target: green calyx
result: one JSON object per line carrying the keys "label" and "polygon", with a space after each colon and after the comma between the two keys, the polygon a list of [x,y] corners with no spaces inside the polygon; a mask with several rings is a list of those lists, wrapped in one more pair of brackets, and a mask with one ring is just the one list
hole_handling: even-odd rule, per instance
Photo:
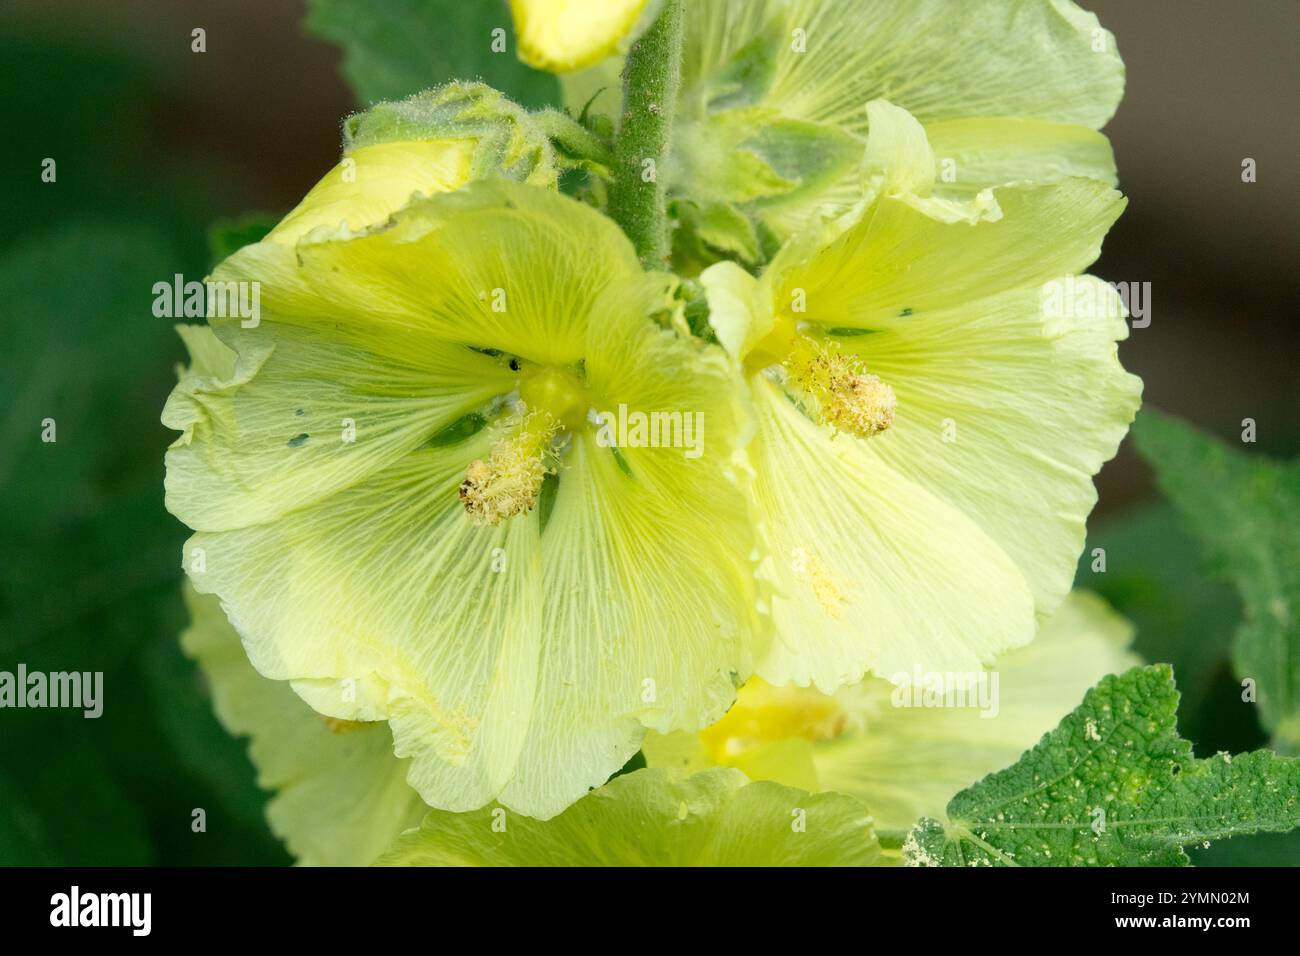
{"label": "green calyx", "polygon": [[476,140],[471,171],[473,179],[494,175],[545,186],[555,186],[560,165],[549,135],[533,116],[500,92],[483,83],[455,82],[397,101],[381,103],[348,118],[344,125],[344,156],[368,147],[409,140],[460,139]]}

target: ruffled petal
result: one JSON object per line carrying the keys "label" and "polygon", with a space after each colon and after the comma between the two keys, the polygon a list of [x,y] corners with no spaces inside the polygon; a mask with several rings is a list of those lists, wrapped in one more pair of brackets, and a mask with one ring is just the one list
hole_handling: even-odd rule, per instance
{"label": "ruffled petal", "polygon": [[941,175],[935,185],[936,194],[949,197],[970,198],[986,188],[1021,182],[1055,182],[1074,177],[1090,178],[1113,186],[1118,182],[1112,146],[1106,136],[1083,125],[1019,118],[986,118],[978,117],[933,122],[924,127]]}
{"label": "ruffled petal", "polygon": [[399,756],[414,756],[410,781],[433,804],[458,809],[481,806],[501,791],[513,772],[534,702],[540,640],[541,572],[536,520],[525,517],[495,529],[469,523],[456,494],[470,461],[486,456],[491,437],[484,431],[455,446],[418,449],[363,482],[272,523],[192,536],[186,550],[204,554],[204,571],[190,574],[199,590],[220,595],[259,673],[277,680],[293,680],[295,689],[319,712],[345,720],[391,720]]}
{"label": "ruffled petal", "polygon": [[915,671],[977,671],[1002,651],[1027,643],[1034,633],[1034,607],[1024,576],[1002,549],[965,514],[902,475],[869,451],[869,443],[812,423],[786,396],[782,388],[760,375],[753,384],[757,434],[750,451],[755,470],[754,495],[756,518],[772,558],[767,568],[780,589],[771,606],[778,636],[757,659],[756,672],[771,683],[814,684],[825,693],[858,681],[868,671],[887,678]]}
{"label": "ruffled petal", "polygon": [[[684,440],[675,447],[605,447],[599,433],[576,434],[541,541],[545,604],[539,611],[544,634],[538,708],[516,779],[501,800],[530,815],[546,815],[600,783],[637,751],[646,726],[660,730],[697,729],[719,718],[734,699],[737,683],[749,675],[752,643],[760,631],[751,559],[753,541],[743,489],[744,465],[733,460],[742,430],[730,369],[722,353],[698,347],[646,322],[631,326],[616,317],[644,315],[664,299],[664,278],[649,277],[603,298],[601,311],[611,320],[591,331],[603,344],[590,350],[587,371],[596,411],[614,417],[652,412],[682,415]],[[573,768],[574,773],[556,774],[556,767]]]}
{"label": "ruffled petal", "polygon": [[[600,319],[590,311],[594,300],[612,282],[642,273],[633,247],[615,224],[589,206],[550,191],[503,181],[484,181],[455,192],[416,201],[394,216],[390,226],[344,241],[300,242],[297,248],[298,280],[277,270],[273,281],[264,281],[263,308],[309,313],[335,325],[331,332],[370,339],[391,335],[429,334],[442,341],[480,349],[491,349],[547,364],[572,364],[582,360],[587,325]],[[242,266],[245,249],[227,261],[229,266]]]}
{"label": "ruffled petal", "polygon": [[1014,560],[1032,589],[1040,612],[1051,613],[1069,590],[1085,537],[1085,522],[1097,499],[1092,478],[1118,448],[1140,404],[1142,382],[1120,366],[1116,343],[1128,335],[1122,302],[1112,287],[1092,277],[1065,276],[1040,285],[1016,289],[957,306],[917,312],[873,334],[842,339],[844,349],[861,357],[868,368],[893,387],[898,403],[893,428],[868,442],[866,453],[967,515]]}
{"label": "ruffled petal", "polygon": [[445,427],[514,387],[515,375],[500,361],[464,348],[439,343],[428,337],[407,342],[404,359],[335,341],[307,327],[281,322],[271,313],[254,329],[239,328],[238,321],[220,323],[220,339],[212,326],[181,326],[195,366],[184,376],[165,406],[162,423],[183,432],[166,454],[166,501],[168,509],[193,529],[219,531],[262,522],[314,504],[353,485],[437,435]]}
{"label": "ruffled petal", "polygon": [[593,792],[558,817],[544,822],[509,815],[494,807],[467,814],[430,813],[420,828],[401,836],[378,863],[396,866],[861,866],[879,863],[879,850],[866,809],[853,798],[837,794],[812,794],[771,783],[750,783],[736,770],[717,769],[687,777],[665,770],[642,770],[619,777]]}
{"label": "ruffled petal", "polygon": [[[1094,175],[1113,183],[1115,170],[1103,137],[1089,134],[1110,119],[1123,92],[1124,71],[1111,35],[1069,0],[1004,0],[823,3],[818,0],[705,0],[687,5],[682,95],[671,185],[690,198],[741,204],[781,237],[844,212],[857,201],[857,172],[863,142],[878,119],[863,105],[885,99],[926,125],[939,124],[940,195],[959,182],[955,197],[1021,179],[1046,182],[1070,175]],[[988,121],[987,129],[949,123],[966,120]]]}
{"label": "ruffled petal", "polygon": [[1098,256],[1103,238],[1126,204],[1121,195],[1101,182],[1072,178],[1057,184],[1007,187],[993,190],[994,204],[973,222],[930,214],[905,196],[884,196],[841,225],[828,243],[815,234],[788,245],[765,273],[774,311],[789,310],[798,290],[807,310],[795,316],[827,329],[846,328],[873,331],[917,325],[917,315],[941,309],[953,309],[997,293],[1033,285],[1084,270]]}
{"label": "ruffled petal", "polygon": [[[770,63],[762,77],[762,102],[792,117],[865,133],[866,117],[861,107],[870,100],[884,97],[927,122],[966,116],[1023,117],[1100,127],[1113,115],[1123,91],[1124,69],[1111,34],[1100,27],[1096,17],[1068,0],[967,0],[955,4],[947,0],[857,0],[851,3],[825,3],[820,0],[704,0],[687,5],[687,41],[684,84],[688,89],[714,89],[722,78],[736,84],[735,63],[746,62],[756,38],[765,43]],[[754,83],[753,73],[739,74]]]}
{"label": "ruffled petal", "polygon": [[237,632],[228,624],[216,598],[200,596],[187,586],[184,594],[192,621],[180,639],[186,652],[197,660],[208,680],[217,716],[230,733],[250,737],[249,756],[258,771],[258,785],[275,793],[266,807],[272,830],[283,840],[301,865],[362,866],[370,864],[403,830],[417,825],[428,809],[405,781],[407,765],[392,754],[392,734],[384,723],[337,724],[320,717],[286,685],[262,678],[247,660]]}

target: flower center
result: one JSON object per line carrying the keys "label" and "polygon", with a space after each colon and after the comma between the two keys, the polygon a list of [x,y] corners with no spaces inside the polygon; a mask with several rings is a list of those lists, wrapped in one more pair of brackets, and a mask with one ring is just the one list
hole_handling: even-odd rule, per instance
{"label": "flower center", "polygon": [[754,350],[749,360],[750,367],[779,364],[785,369],[789,386],[801,393],[820,423],[867,439],[887,430],[892,424],[897,402],[893,389],[875,375],[867,373],[863,359],[842,351],[838,343],[812,337],[800,331],[790,317],[781,316],[772,331]]}
{"label": "flower center", "polygon": [[519,396],[527,409],[545,411],[566,430],[574,430],[583,424],[592,403],[584,382],[576,371],[550,366],[524,366],[519,378]]}
{"label": "flower center", "polygon": [[815,400],[819,422],[864,438],[868,438],[887,430],[892,424],[897,401],[893,389],[874,375],[866,373],[861,360],[841,352],[837,344],[824,345],[805,339],[784,363],[791,383]]}
{"label": "flower center", "polygon": [[547,366],[531,366],[521,369],[518,388],[520,410],[499,431],[499,435],[486,460],[480,459],[471,463],[459,488],[459,496],[470,522],[482,526],[498,526],[509,518],[532,511],[538,500],[546,475],[555,471],[553,441],[562,431],[576,429],[585,421],[590,402],[588,393],[578,374],[570,370]]}

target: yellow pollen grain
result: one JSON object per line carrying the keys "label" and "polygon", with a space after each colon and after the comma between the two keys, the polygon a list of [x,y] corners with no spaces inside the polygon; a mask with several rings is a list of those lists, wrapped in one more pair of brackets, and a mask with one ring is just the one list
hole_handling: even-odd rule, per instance
{"label": "yellow pollen grain", "polygon": [[810,553],[807,558],[807,573],[813,594],[816,599],[828,616],[837,620],[843,616],[843,607],[848,601],[825,563]]}
{"label": "yellow pollen grain", "polygon": [[891,428],[897,401],[893,388],[874,375],[866,373],[859,359],[841,352],[837,345],[824,345],[805,340],[792,351],[785,364],[791,383],[815,400],[819,422],[864,438],[869,438]]}
{"label": "yellow pollen grain", "polygon": [[523,417],[515,431],[494,445],[487,460],[474,460],[467,469],[466,477],[459,486],[459,496],[470,522],[480,526],[498,526],[508,518],[531,511],[537,502],[543,480],[548,472],[547,453],[550,441],[558,427],[556,421],[546,412],[530,412]]}
{"label": "yellow pollen grain", "polygon": [[848,601],[837,581],[825,563],[807,547],[801,547],[794,549],[799,557],[799,563],[794,569],[797,577],[807,581],[815,598],[827,615],[833,619],[840,619],[843,614],[843,607]]}

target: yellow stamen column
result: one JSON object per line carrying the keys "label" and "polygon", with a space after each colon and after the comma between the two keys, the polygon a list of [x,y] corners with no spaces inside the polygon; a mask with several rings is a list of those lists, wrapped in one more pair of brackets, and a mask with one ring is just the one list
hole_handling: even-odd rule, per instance
{"label": "yellow stamen column", "polygon": [[510,517],[531,511],[536,504],[543,481],[549,469],[547,460],[551,442],[559,427],[559,422],[545,410],[535,410],[524,414],[515,428],[494,445],[487,461],[477,459],[469,466],[465,479],[459,487],[459,497],[471,522],[481,526],[497,526]]}
{"label": "yellow stamen column", "polygon": [[523,409],[512,425],[504,427],[486,462],[480,459],[472,462],[459,489],[460,499],[471,522],[481,526],[496,526],[513,516],[530,512],[536,504],[546,475],[555,469],[551,450],[553,440],[561,431],[579,428],[585,420],[590,399],[579,374],[570,369],[533,364],[520,373],[519,396]]}
{"label": "yellow stamen column", "polygon": [[865,439],[884,432],[892,425],[897,402],[893,389],[874,375],[867,373],[860,359],[842,352],[837,344],[817,342],[803,335],[795,335],[790,342],[790,349],[783,363],[790,384],[815,402],[818,421]]}

